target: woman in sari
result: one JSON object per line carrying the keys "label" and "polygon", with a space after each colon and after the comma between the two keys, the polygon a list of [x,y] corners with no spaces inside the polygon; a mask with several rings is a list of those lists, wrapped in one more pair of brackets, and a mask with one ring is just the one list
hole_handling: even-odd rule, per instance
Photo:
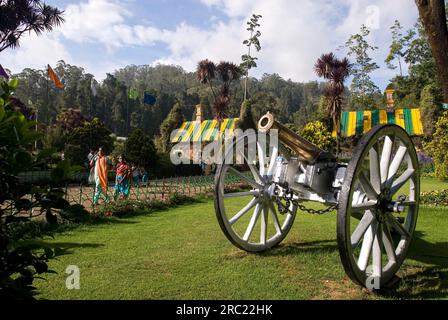
{"label": "woman in sari", "polygon": [[98,203],[101,194],[103,194],[107,202],[109,200],[107,193],[108,168],[110,166],[110,162],[107,158],[101,146],[98,151],[97,155],[95,155],[91,161],[91,166],[94,166],[95,185],[94,206]]}
{"label": "woman in sari", "polygon": [[130,188],[129,184],[130,176],[130,170],[129,166],[122,155],[120,155],[118,159],[118,162],[116,166],[116,178],[114,192],[114,197],[115,201],[118,198],[119,194],[123,194],[124,198],[126,199],[129,195]]}

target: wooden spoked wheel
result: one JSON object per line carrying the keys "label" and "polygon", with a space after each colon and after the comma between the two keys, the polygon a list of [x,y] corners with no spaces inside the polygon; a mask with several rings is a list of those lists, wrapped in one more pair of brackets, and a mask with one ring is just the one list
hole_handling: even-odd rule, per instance
{"label": "wooden spoked wheel", "polygon": [[411,139],[401,127],[394,125],[385,125],[376,127],[361,139],[348,166],[339,199],[339,205],[337,221],[337,238],[341,260],[347,274],[352,280],[361,285],[373,289],[379,289],[392,279],[402,264],[407,254],[415,228],[418,214],[420,185],[418,162],[416,151]]}
{"label": "wooden spoked wheel", "polygon": [[[218,164],[215,179],[215,210],[219,224],[224,234],[236,247],[249,252],[260,252],[277,245],[286,237],[293,224],[297,208],[292,205],[288,208],[288,212],[284,214],[279,213],[277,205],[277,196],[275,190],[276,185],[272,181],[277,159],[279,156],[286,163],[289,158],[289,153],[282,145],[277,148],[263,148],[259,141],[254,144],[254,156],[250,158],[248,142],[252,139],[242,140],[240,139],[233,142],[233,146],[223,159],[240,159],[239,164],[232,164],[224,163]],[[236,177],[244,186],[244,190],[228,191],[227,181],[234,181]],[[244,144],[243,151],[238,151],[239,142]]]}

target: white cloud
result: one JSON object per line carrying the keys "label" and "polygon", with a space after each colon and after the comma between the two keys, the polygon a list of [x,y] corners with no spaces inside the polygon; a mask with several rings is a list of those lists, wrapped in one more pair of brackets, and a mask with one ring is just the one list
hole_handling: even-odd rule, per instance
{"label": "white cloud", "polygon": [[[345,42],[349,35],[358,32],[361,25],[377,22],[379,28],[372,30],[370,42],[381,48],[372,57],[381,64],[386,55],[390,41],[390,27],[397,18],[406,29],[418,19],[415,4],[405,0],[259,0],[199,0],[205,5],[220,10],[227,18],[225,22],[215,17],[210,20],[211,26],[207,29],[202,29],[189,22],[183,22],[167,30],[150,25],[132,25],[129,21],[133,17],[132,8],[136,6],[134,1],[102,0],[88,0],[80,3],[68,5],[65,9],[66,21],[62,27],[48,35],[39,38],[33,37],[24,40],[20,49],[8,54],[5,59],[17,69],[27,66],[41,65],[61,59],[75,62],[82,62],[72,58],[63,44],[68,40],[87,47],[92,43],[103,45],[107,50],[107,58],[111,60],[106,64],[104,57],[94,61],[86,61],[84,65],[87,71],[104,77],[106,67],[118,68],[123,61],[113,59],[115,50],[124,47],[162,45],[166,47],[169,53],[153,62],[178,64],[190,71],[194,70],[198,61],[207,58],[217,61],[224,60],[239,62],[245,49],[241,42],[247,37],[246,24],[252,13],[263,14],[261,22],[261,52],[257,53],[259,66],[253,73],[258,76],[265,72],[278,73],[282,76],[297,81],[305,81],[315,79],[313,65],[317,57],[326,52],[334,51]],[[379,79],[390,77],[391,72],[383,68],[374,74]],[[340,57],[345,52],[336,52]]]}
{"label": "white cloud", "polygon": [[32,68],[41,69],[45,68],[47,64],[55,65],[57,61],[62,60],[70,61],[73,58],[59,40],[53,34],[44,34],[39,37],[33,34],[28,37],[25,37],[21,40],[19,49],[13,50],[6,50],[2,52],[0,58],[3,65],[11,69],[14,74],[21,71],[25,68]]}

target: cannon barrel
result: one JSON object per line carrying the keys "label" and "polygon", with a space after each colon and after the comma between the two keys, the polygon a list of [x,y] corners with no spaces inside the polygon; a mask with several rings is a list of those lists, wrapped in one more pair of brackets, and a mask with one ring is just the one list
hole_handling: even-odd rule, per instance
{"label": "cannon barrel", "polygon": [[321,159],[326,160],[333,157],[332,156],[304,138],[297,134],[274,119],[274,115],[269,112],[261,117],[258,123],[258,131],[263,133],[267,133],[271,130],[274,129],[278,131],[278,140],[285,144],[295,152],[300,160],[311,164]]}

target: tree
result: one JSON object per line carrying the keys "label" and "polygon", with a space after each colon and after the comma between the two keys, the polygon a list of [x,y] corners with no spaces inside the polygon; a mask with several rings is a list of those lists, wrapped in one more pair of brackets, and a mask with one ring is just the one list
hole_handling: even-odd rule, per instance
{"label": "tree", "polygon": [[415,0],[419,12],[420,18],[428,39],[434,59],[435,59],[436,63],[437,76],[443,93],[444,101],[448,103],[448,37],[447,18],[444,0]]}
{"label": "tree", "polygon": [[247,84],[248,80],[249,70],[257,67],[256,61],[258,58],[251,56],[251,49],[253,45],[258,53],[261,49],[261,47],[259,39],[262,33],[256,28],[260,27],[259,20],[262,16],[261,15],[253,14],[251,18],[247,23],[248,26],[247,31],[250,31],[250,35],[249,39],[244,40],[242,43],[248,47],[248,53],[242,56],[242,62],[240,67],[245,75],[244,90],[244,101],[248,100],[247,99]]}
{"label": "tree", "polygon": [[403,35],[401,29],[402,31],[401,23],[396,19],[394,25],[390,28],[392,32],[392,42],[390,46],[390,50],[388,55],[385,61],[388,67],[393,70],[396,69],[396,66],[392,64],[392,61],[396,59],[399,65],[400,76],[403,76],[402,63],[402,59],[404,58],[405,54],[404,50],[406,46],[406,39]]}
{"label": "tree", "polygon": [[142,130],[138,129],[131,133],[126,142],[125,147],[125,156],[128,161],[135,164],[144,166],[147,168],[152,168],[156,167],[158,159],[155,146],[151,138],[145,134]]}
{"label": "tree", "polygon": [[393,86],[396,90],[395,94],[398,102],[397,106],[410,107],[410,105],[407,105],[408,101],[412,104],[417,104],[424,87],[428,85],[432,85],[439,87],[437,79],[436,64],[429,45],[427,37],[420,22],[417,22],[413,27],[408,30],[401,40],[403,57],[404,62],[408,64],[408,75],[398,75],[391,80]]}
{"label": "tree", "polygon": [[82,127],[85,123],[89,121],[89,118],[85,116],[85,115],[81,113],[81,110],[77,109],[73,109],[71,108],[66,110],[59,114],[58,114],[55,125],[62,128],[65,132],[70,132],[79,127]]}
{"label": "tree", "polygon": [[374,62],[373,62],[369,55],[369,51],[373,51],[378,49],[378,47],[372,46],[368,43],[366,39],[370,35],[370,30],[365,25],[361,25],[360,33],[352,35],[350,37],[346,42],[344,46],[348,49],[348,55],[354,57],[354,61],[351,66],[350,72],[353,78],[350,88],[351,96],[351,102],[355,107],[357,109],[371,109],[375,104],[375,97],[380,94],[379,89],[370,78],[370,74],[380,67]]}
{"label": "tree", "polygon": [[112,132],[98,118],[94,118],[92,121],[84,123],[82,127],[75,128],[72,132],[69,133],[65,150],[65,154],[66,158],[71,160],[73,163],[81,165],[86,161],[86,157],[90,149],[96,150],[100,147],[103,147],[106,153],[112,152],[113,148],[113,140],[110,136]]}
{"label": "tree", "polygon": [[19,40],[23,34],[33,32],[39,35],[45,31],[51,31],[56,26],[61,25],[64,21],[63,12],[56,8],[48,5],[39,0],[2,0],[0,3],[0,52],[8,48],[15,48],[19,46]]}
{"label": "tree", "polygon": [[[326,99],[327,106],[326,110],[332,118],[334,128],[339,128],[342,108],[342,96],[344,92],[344,81],[349,76],[350,64],[347,58],[340,60],[335,57],[333,53],[328,54],[323,54],[317,61],[315,65],[315,71],[317,75],[329,81],[327,86],[324,91],[324,95]],[[339,152],[339,135],[338,133],[336,138],[337,146],[336,152]]]}

